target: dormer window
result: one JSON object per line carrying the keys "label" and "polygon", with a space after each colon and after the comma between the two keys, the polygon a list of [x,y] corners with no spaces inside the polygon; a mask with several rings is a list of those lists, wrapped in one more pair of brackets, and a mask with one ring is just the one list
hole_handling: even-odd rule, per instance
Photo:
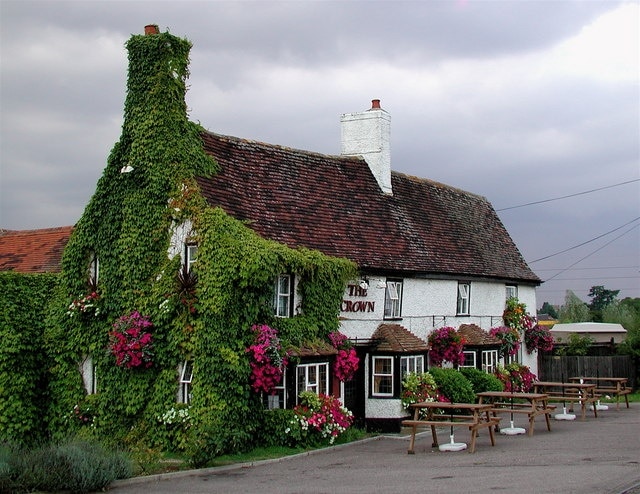
{"label": "dormer window", "polygon": [[273,303],[275,316],[285,318],[292,317],[293,313],[293,295],[292,291],[293,283],[293,275],[280,275],[276,280],[274,288],[274,299]]}

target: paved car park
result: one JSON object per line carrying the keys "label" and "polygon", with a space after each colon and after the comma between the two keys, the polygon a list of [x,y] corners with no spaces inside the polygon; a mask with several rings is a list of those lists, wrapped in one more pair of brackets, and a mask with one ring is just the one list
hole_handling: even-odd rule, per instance
{"label": "paved car park", "polygon": [[[483,430],[478,438],[476,452],[443,452],[431,447],[431,432],[420,433],[416,439],[414,456],[407,454],[409,435],[384,436],[285,458],[232,466],[197,470],[118,481],[108,491],[114,494],[163,493],[193,494],[198,493],[368,493],[393,492],[466,493],[470,492],[567,493],[640,494],[640,404],[632,403],[630,408],[612,409],[598,413],[598,418],[588,417],[585,421],[551,421],[552,430],[547,432],[544,420],[536,420],[536,434],[511,436],[496,434],[496,446],[491,446],[488,433]],[[445,428],[438,433],[441,444],[449,441],[449,430]],[[527,418],[515,417],[516,426],[527,427]],[[468,432],[455,437],[456,442],[468,441]]]}

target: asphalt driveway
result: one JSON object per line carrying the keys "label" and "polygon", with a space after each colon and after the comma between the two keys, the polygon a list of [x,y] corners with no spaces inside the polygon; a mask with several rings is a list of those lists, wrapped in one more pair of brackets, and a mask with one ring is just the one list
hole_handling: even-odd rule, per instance
{"label": "asphalt driveway", "polygon": [[[460,452],[442,452],[431,447],[430,433],[422,433],[416,441],[415,455],[407,455],[408,436],[386,436],[277,460],[176,473],[118,481],[108,491],[115,494],[170,493],[190,494],[203,493],[377,493],[384,492],[475,493],[496,492],[541,493],[583,493],[640,494],[640,403],[632,403],[630,409],[601,411],[596,420],[591,412],[585,421],[552,421],[552,431],[547,431],[542,416],[537,419],[534,437],[497,435],[495,448],[491,446],[488,433],[483,431],[477,441],[476,453]],[[455,442],[469,442],[468,432],[461,428],[456,433]],[[442,429],[439,438],[441,444],[449,442],[449,429]],[[515,426],[527,427],[526,421],[515,417]]]}

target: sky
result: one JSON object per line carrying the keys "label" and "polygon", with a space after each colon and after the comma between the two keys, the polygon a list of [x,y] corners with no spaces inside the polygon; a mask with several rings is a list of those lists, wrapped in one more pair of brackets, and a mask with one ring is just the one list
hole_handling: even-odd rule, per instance
{"label": "sky", "polygon": [[60,1],[0,0],[0,229],[19,230],[71,225],[78,221],[105,167],[110,150],[120,137],[127,76],[126,41],[150,23],[192,42],[188,98],[189,118],[213,132],[334,155],[340,154],[340,115],[367,110],[375,98],[391,116],[392,170],[444,183],[488,198],[530,266],[544,282],[537,291],[538,309],[545,302],[561,305],[569,289],[587,303],[592,285],[620,291],[618,298],[640,296],[640,1],[499,0],[351,1]]}

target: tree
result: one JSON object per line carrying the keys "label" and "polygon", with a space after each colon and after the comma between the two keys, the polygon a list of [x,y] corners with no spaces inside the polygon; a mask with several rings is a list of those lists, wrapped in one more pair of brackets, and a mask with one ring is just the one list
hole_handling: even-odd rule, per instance
{"label": "tree", "polygon": [[591,319],[591,315],[588,306],[574,294],[571,290],[567,290],[564,304],[560,309],[559,316],[559,320],[561,323],[580,322],[589,322]]}
{"label": "tree", "polygon": [[558,319],[558,313],[554,307],[548,302],[544,302],[541,309],[537,312],[540,314],[546,314],[550,316],[554,319]]}
{"label": "tree", "polygon": [[616,300],[617,295],[619,294],[620,290],[609,290],[602,286],[592,286],[589,292],[588,296],[591,297],[591,302],[589,305],[594,321],[602,322],[602,311]]}

